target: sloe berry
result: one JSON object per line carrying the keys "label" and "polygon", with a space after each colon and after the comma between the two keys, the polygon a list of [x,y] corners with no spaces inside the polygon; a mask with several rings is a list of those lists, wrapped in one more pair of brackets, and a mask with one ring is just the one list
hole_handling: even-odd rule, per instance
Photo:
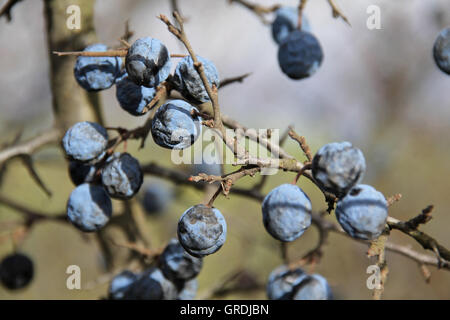
{"label": "sloe berry", "polygon": [[141,200],[142,205],[146,213],[150,215],[164,212],[168,206],[173,196],[172,189],[163,181],[156,183],[152,183],[144,185],[144,191]]}
{"label": "sloe berry", "polygon": [[112,205],[111,200],[107,193],[102,186],[85,183],[76,187],[72,192],[69,197],[67,205],[67,213],[69,221],[82,231],[87,232],[97,231],[107,224],[112,214]]}
{"label": "sloe berry", "polygon": [[159,146],[170,149],[184,149],[192,145],[202,132],[201,120],[200,116],[192,115],[192,111],[198,112],[197,109],[188,103],[182,100],[173,100],[166,103],[158,109],[152,121],[152,128],[151,130],[153,139]]}
{"label": "sloe berry", "polygon": [[[210,100],[201,78],[197,71],[191,56],[187,56],[181,59],[176,68],[174,76],[174,82],[178,91],[187,99],[202,103]],[[206,77],[210,86],[215,85],[218,87],[220,83],[218,72],[214,64],[209,60],[200,56],[196,56],[198,61],[202,63]]]}
{"label": "sloe berry", "polygon": [[129,199],[135,195],[139,190],[143,182],[143,174],[138,160],[133,157],[128,153],[122,153],[116,152],[108,158],[102,172],[102,183],[110,196],[117,199]]}
{"label": "sloe berry", "polygon": [[196,257],[203,257],[213,253],[220,249],[226,240],[227,226],[224,217],[218,209],[208,207],[202,204],[199,204],[192,207],[185,211],[179,220],[177,232],[180,243],[188,253]]}
{"label": "sloe berry", "polygon": [[166,47],[157,39],[145,37],[137,40],[132,44],[128,51],[125,62],[126,70],[130,79],[140,86],[151,87],[155,87],[167,79],[170,73],[171,61],[169,53]]}
{"label": "sloe berry", "polygon": [[34,275],[34,265],[31,259],[27,256],[21,253],[16,253],[6,256],[0,263],[0,281],[7,289],[11,290],[15,290],[23,288],[28,285],[31,281]]}
{"label": "sloe berry", "polygon": [[68,129],[62,140],[62,145],[65,152],[69,159],[85,162],[90,161],[97,160],[103,156],[108,142],[108,135],[106,129],[96,123],[84,121],[85,122],[78,122]]}
{"label": "sloe berry", "polygon": [[178,295],[177,300],[191,300],[195,299],[197,292],[198,287],[198,283],[197,279],[194,278],[194,279],[187,281],[183,284],[183,286]]}
{"label": "sloe berry", "polygon": [[351,143],[347,142],[336,142],[327,144],[320,148],[313,159],[312,168],[313,177],[324,190],[334,194],[338,197],[342,197],[355,185],[362,181],[366,167],[364,155],[358,148],[353,147]]}
{"label": "sloe berry", "polygon": [[[282,43],[285,38],[293,31],[297,29],[298,23],[298,8],[290,7],[280,7],[276,12],[276,17],[271,26],[272,34],[273,39],[278,45]],[[311,32],[310,24],[306,16],[304,14],[302,17],[302,25],[301,30],[304,31]]]}
{"label": "sloe berry", "polygon": [[349,191],[347,195],[338,201],[335,212],[338,221],[344,230],[353,238],[368,240],[373,240],[379,237],[384,230],[388,214],[387,202],[383,194],[379,192],[371,186],[361,184],[355,186]]}
{"label": "sloe berry", "polygon": [[434,44],[433,50],[433,54],[435,61],[436,65],[438,66],[440,70],[449,75],[450,75],[450,27],[447,27],[440,32]]}
{"label": "sloe berry", "polygon": [[[81,56],[77,57],[74,69],[75,78],[81,87],[88,91],[96,91],[110,88],[114,83],[120,72],[122,60],[118,57],[94,57]],[[103,44],[94,44],[85,48],[84,51],[93,52],[103,52],[108,50],[107,46]]]}
{"label": "sloe berry", "polygon": [[162,253],[160,257],[161,269],[164,274],[166,278],[173,280],[181,280],[186,281],[192,279],[198,275],[202,267],[203,262],[201,258],[197,258],[187,253],[185,249],[181,246],[177,239],[171,239],[169,243],[166,247]]}
{"label": "sloe berry", "polygon": [[127,298],[135,300],[175,300],[178,295],[178,291],[174,283],[164,277],[164,276],[160,269],[156,268],[150,268],[142,273],[137,280],[132,283],[127,293]]}
{"label": "sloe berry", "polygon": [[326,279],[320,275],[316,274],[312,274],[314,275],[309,275],[303,278],[301,282],[295,287],[294,291],[293,300],[332,300],[332,293],[330,288]]}
{"label": "sloe berry", "polygon": [[96,169],[95,165],[88,164],[77,161],[70,161],[69,164],[69,174],[72,181],[76,186],[80,185],[80,184],[93,182],[95,178]]}
{"label": "sloe berry", "polygon": [[273,270],[269,276],[266,288],[267,295],[270,300],[291,300],[293,296],[295,286],[299,284],[307,275],[303,270],[299,268],[291,269],[286,265],[281,265]]}
{"label": "sloe berry", "polygon": [[290,78],[297,80],[312,76],[319,68],[323,59],[323,52],[320,43],[314,35],[308,32],[297,30],[290,33],[280,44],[278,52],[278,61],[282,71]]}
{"label": "sloe berry", "polygon": [[121,107],[126,111],[132,115],[136,116],[140,116],[144,114],[143,111],[146,106],[150,103],[155,96],[156,92],[155,88],[149,88],[142,86],[138,85],[134,82],[130,80],[126,72],[121,78],[116,81],[116,97]]}
{"label": "sloe berry", "polygon": [[290,184],[283,184],[270,191],[264,199],[262,205],[263,223],[268,233],[278,240],[285,242],[289,242],[294,240],[301,236],[311,223],[311,214],[312,206],[309,198],[298,186]]}
{"label": "sloe berry", "polygon": [[125,270],[114,277],[110,283],[108,291],[108,295],[109,299],[114,300],[118,300],[127,299],[127,293],[130,289],[131,285],[137,280],[138,276],[134,273],[128,270]]}

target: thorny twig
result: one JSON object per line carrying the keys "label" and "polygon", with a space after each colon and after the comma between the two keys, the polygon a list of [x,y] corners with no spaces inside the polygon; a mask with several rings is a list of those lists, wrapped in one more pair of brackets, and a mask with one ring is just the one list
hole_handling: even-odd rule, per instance
{"label": "thorny twig", "polygon": [[219,297],[223,296],[232,292],[247,291],[252,291],[261,289],[265,286],[261,283],[259,283],[254,275],[245,269],[239,268],[225,276],[223,279],[216,283],[213,287],[202,293],[199,297],[200,300],[210,299],[215,297]]}
{"label": "thorny twig", "polygon": [[243,6],[251,11],[258,16],[263,24],[267,24],[270,22],[266,19],[266,15],[271,13],[275,11],[281,7],[281,5],[277,4],[267,7],[258,4],[252,3],[246,0],[228,0],[229,4],[236,3],[237,3]]}
{"label": "thorny twig", "polygon": [[1,164],[8,160],[18,156],[27,155],[31,155],[46,145],[53,144],[59,141],[61,137],[61,131],[57,128],[51,128],[24,142],[13,145],[7,148],[0,151],[0,164]]}
{"label": "thorny twig", "polygon": [[7,20],[10,21],[11,21],[12,17],[11,15],[11,11],[15,4],[23,0],[8,0],[0,10],[0,17],[5,16],[6,16]]}
{"label": "thorny twig", "polygon": [[248,73],[235,77],[228,78],[221,80],[220,81],[219,89],[225,88],[224,87],[237,82],[241,83],[245,80],[244,79],[251,75],[251,73]]}
{"label": "thorny twig", "polygon": [[332,14],[334,18],[342,18],[350,27],[351,25],[348,19],[337,6],[335,2],[335,0],[327,0],[332,10]]}

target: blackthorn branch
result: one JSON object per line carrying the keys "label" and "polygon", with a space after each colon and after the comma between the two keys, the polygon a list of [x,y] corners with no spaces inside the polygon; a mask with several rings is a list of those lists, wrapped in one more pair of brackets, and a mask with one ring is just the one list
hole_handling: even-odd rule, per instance
{"label": "blackthorn branch", "polygon": [[[432,237],[417,229],[431,220],[432,206],[425,208],[422,213],[406,222],[387,216],[387,207],[400,199],[400,194],[387,198],[371,187],[359,184],[365,165],[362,157],[353,156],[359,152],[345,143],[336,144],[314,156],[304,137],[299,135],[290,127],[287,132],[290,138],[297,142],[307,160],[302,162],[289,155],[280,145],[269,142],[268,137],[257,133],[250,133],[248,138],[264,146],[276,156],[266,159],[250,156],[247,149],[225,134],[226,128],[246,130],[245,126],[221,113],[219,102],[219,89],[232,83],[244,81],[248,74],[223,80],[219,86],[211,83],[205,70],[206,63],[197,56],[185,32],[183,19],[177,11],[178,5],[176,1],[171,1],[174,12],[175,24],[162,14],[158,17],[185,47],[210,101],[197,105],[188,113],[189,117],[201,117],[204,124],[218,131],[224,143],[236,157],[236,171],[219,175],[200,172],[192,176],[184,172],[151,163],[141,166],[127,153],[115,155],[116,148],[130,139],[141,139],[141,148],[152,129],[155,116],[151,112],[144,125],[133,129],[106,127],[109,131],[117,132],[117,136],[113,138],[103,137],[100,147],[94,146],[86,158],[80,158],[72,144],[66,143],[64,147],[67,156],[74,161],[87,161],[102,168],[101,174],[107,175],[108,171],[121,172],[127,179],[118,184],[112,172],[109,178],[102,176],[102,183],[108,193],[96,184],[96,189],[87,183],[80,183],[69,200],[68,213],[70,221],[83,231],[99,231],[96,235],[106,256],[113,257],[110,245],[125,248],[156,263],[160,263],[162,248],[152,249],[141,228],[143,219],[134,213],[129,199],[123,201],[124,210],[121,214],[110,217],[112,209],[108,197],[127,199],[137,193],[142,182],[142,173],[157,176],[199,189],[205,188],[197,182],[220,183],[220,187],[206,205],[197,205],[186,210],[178,229],[181,245],[194,256],[203,256],[216,252],[225,241],[226,227],[224,218],[218,209],[213,206],[215,200],[222,192],[225,196],[240,195],[263,203],[265,227],[272,236],[281,241],[281,250],[283,261],[288,267],[287,274],[307,264],[312,267],[320,261],[330,232],[337,233],[370,246],[368,250],[368,257],[377,257],[377,265],[381,268],[383,286],[387,278],[386,250],[398,253],[418,263],[424,276],[429,279],[427,264],[450,271],[450,251]],[[260,182],[247,189],[235,187],[236,183],[245,176],[254,177],[265,167],[273,167],[296,173],[295,184],[302,175],[314,183],[324,194],[329,214],[337,203],[335,212],[341,227],[325,219],[326,212],[311,212],[311,204],[308,197],[296,185],[288,184],[276,188],[265,197],[260,191],[267,177],[263,175]],[[72,120],[64,119],[61,115],[61,96],[55,98],[54,109],[57,119],[57,126],[30,140],[19,143],[19,137],[0,151],[0,163],[4,169],[9,159],[20,158],[32,177],[47,194],[51,192],[37,174],[31,156],[43,147],[56,144]],[[119,40],[124,47],[107,51],[54,51],[56,42],[50,30],[50,51],[59,56],[76,56],[82,58],[127,57],[134,46],[127,43],[132,35],[127,23],[125,33]],[[319,240],[313,248],[300,258],[290,261],[287,242],[299,237],[311,223],[319,230]],[[47,214],[29,209],[0,195],[0,203],[25,216],[26,234],[36,221],[67,221],[65,214]],[[156,89],[155,97],[143,108],[142,114],[152,110],[160,111],[168,100],[175,97],[171,91],[178,91],[170,75],[154,85],[142,84]],[[252,289],[262,287],[255,281],[249,281],[247,287],[239,281],[237,286],[225,287],[237,279],[252,278],[246,271],[239,270],[207,292],[206,297],[220,296],[233,291]],[[162,297],[175,297],[168,274],[161,274],[160,269],[150,269],[138,276],[133,291],[147,287],[149,278],[169,286],[161,293]],[[425,249],[434,252],[435,256],[427,255],[387,241],[391,230],[397,230],[414,239]],[[206,249],[198,245],[196,225],[209,224],[219,231],[220,241],[208,241]],[[371,209],[371,223],[360,224],[351,220],[363,211],[358,197],[367,194],[372,202],[377,202],[377,210]],[[84,213],[88,212],[83,201],[94,197],[100,193],[103,200],[98,207],[88,209],[101,213],[106,217],[101,221],[93,221],[78,215],[78,211]],[[325,288],[320,277],[312,274],[306,283],[299,279],[301,286],[289,294],[299,297],[314,291],[316,287]],[[265,7],[242,0],[229,0],[242,5],[256,14],[264,21],[267,14],[275,12],[280,6]],[[125,230],[128,242],[109,241],[105,235],[106,224],[120,226]],[[333,167],[327,167],[327,153],[334,163],[353,161],[350,172],[356,177],[346,173],[336,178],[332,176]],[[287,192],[297,196],[291,208],[280,208],[280,201]],[[87,97],[99,123],[102,118],[98,108],[99,104],[94,95],[88,92]],[[298,221],[278,218],[292,209],[297,219],[300,210],[302,228],[295,228]],[[339,17],[348,22],[333,0],[328,0],[334,17]],[[58,92],[56,82],[61,68],[55,69],[56,63],[53,59],[53,91]],[[303,11],[307,2],[303,0],[299,4],[298,28],[302,27]],[[9,12],[15,1],[8,1],[9,9],[2,9],[1,13],[10,16]],[[375,292],[374,297],[380,299],[384,286]],[[99,90],[88,83],[84,88],[88,91]],[[185,58],[185,54],[171,54],[170,57]],[[130,159],[114,166],[116,160]],[[51,16],[51,8],[47,7],[46,14]],[[143,261],[142,266],[148,266],[149,261]],[[301,209],[295,208],[299,204],[303,205]],[[111,86],[111,82],[100,89]],[[316,285],[309,287],[310,282]]]}

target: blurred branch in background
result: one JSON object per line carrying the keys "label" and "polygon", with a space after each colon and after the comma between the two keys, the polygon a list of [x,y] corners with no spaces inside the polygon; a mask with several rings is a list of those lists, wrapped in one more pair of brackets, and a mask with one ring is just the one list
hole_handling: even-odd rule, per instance
{"label": "blurred branch in background", "polygon": [[3,15],[4,16],[6,17],[8,21],[10,21],[12,20],[11,11],[14,6],[19,2],[23,0],[8,0],[3,6],[0,10],[0,19]]}
{"label": "blurred branch in background", "polygon": [[236,3],[241,5],[248,9],[254,13],[260,18],[261,22],[265,24],[269,24],[271,22],[267,20],[266,15],[274,12],[282,6],[280,4],[276,4],[268,7],[253,3],[249,1],[245,0],[229,0],[227,1],[231,4]]}

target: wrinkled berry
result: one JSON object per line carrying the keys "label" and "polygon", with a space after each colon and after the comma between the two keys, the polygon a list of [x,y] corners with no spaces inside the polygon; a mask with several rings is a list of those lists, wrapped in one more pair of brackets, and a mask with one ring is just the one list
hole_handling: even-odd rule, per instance
{"label": "wrinkled berry", "polygon": [[143,182],[143,174],[139,162],[128,153],[114,153],[107,161],[105,166],[102,171],[102,182],[108,193],[111,197],[119,199],[128,199],[134,196],[139,190]]}
{"label": "wrinkled berry", "polygon": [[84,183],[75,188],[70,195],[67,205],[67,214],[70,221],[73,224],[82,231],[87,232],[97,231],[107,224],[112,214],[112,205],[111,200],[104,188],[100,186]]}
{"label": "wrinkled berry", "polygon": [[170,149],[184,149],[192,145],[202,132],[201,119],[199,116],[195,116],[190,113],[194,110],[198,113],[197,109],[188,103],[182,100],[172,100],[159,108],[156,113],[152,121],[152,128],[151,130],[153,139],[159,146]]}
{"label": "wrinkled berry", "polygon": [[65,152],[69,159],[77,160],[83,162],[95,160],[101,158],[105,151],[108,141],[108,135],[106,129],[96,123],[86,121],[77,123],[67,130],[62,140],[62,145]]}
{"label": "wrinkled berry", "polygon": [[[122,60],[118,57],[96,57],[78,56],[74,68],[75,77],[80,86],[89,91],[96,91],[106,89],[113,85],[120,72]],[[107,46],[103,44],[94,44],[85,48],[84,51],[93,52],[103,52],[108,50]]]}
{"label": "wrinkled berry", "polygon": [[324,145],[316,154],[313,159],[312,166],[312,171],[314,178],[323,189],[339,197],[344,196],[352,187],[360,182],[364,175],[366,167],[364,155],[359,149],[354,147],[348,142],[337,142]]}
{"label": "wrinkled berry", "polygon": [[352,188],[347,195],[338,201],[335,212],[338,221],[344,230],[353,238],[368,240],[373,240],[379,237],[384,230],[388,214],[387,202],[383,194],[379,192],[371,186],[360,184]]}
{"label": "wrinkled berry", "polygon": [[137,40],[132,44],[128,51],[125,62],[126,70],[130,79],[140,86],[155,87],[167,79],[170,73],[171,62],[169,53],[167,49],[159,40],[149,37],[145,37]]}
{"label": "wrinkled berry", "polygon": [[160,257],[161,269],[166,277],[173,280],[182,280],[186,281],[196,277],[199,273],[202,267],[203,262],[201,258],[197,258],[189,254],[185,250],[180,244],[177,239],[172,239],[164,250]]}
{"label": "wrinkled berry", "polygon": [[177,233],[180,243],[188,253],[196,257],[202,257],[213,253],[220,249],[224,243],[226,239],[227,228],[225,220],[223,216],[217,208],[210,208],[202,204],[199,204],[192,207],[185,211],[179,220]]}
{"label": "wrinkled berry", "polygon": [[[191,99],[198,102],[205,102],[209,101],[209,97],[201,79],[195,67],[191,56],[187,56],[181,59],[176,68],[174,78],[174,82],[178,91],[187,99]],[[217,88],[220,83],[217,69],[211,61],[203,57],[197,56],[197,60],[204,66],[204,72],[210,86],[216,85]]]}

